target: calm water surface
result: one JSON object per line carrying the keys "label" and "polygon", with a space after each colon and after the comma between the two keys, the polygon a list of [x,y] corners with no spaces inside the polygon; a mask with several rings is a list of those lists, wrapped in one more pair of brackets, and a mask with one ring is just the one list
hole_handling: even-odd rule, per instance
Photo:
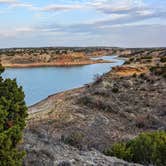
{"label": "calm water surface", "polygon": [[80,87],[87,83],[92,82],[94,78],[94,75],[98,74],[100,75],[104,73],[109,71],[112,67],[122,65],[125,61],[116,57],[118,56],[104,56],[99,58],[100,59],[110,60],[114,61],[114,63],[110,63],[96,64],[83,66],[71,67],[48,67],[26,68],[20,68],[14,69],[10,68],[6,69],[4,74],[3,75],[4,78],[16,78],[19,85],[23,87],[25,94],[26,95],[25,100],[28,106],[32,105],[36,103],[54,93],[55,93],[67,90],[74,88]]}

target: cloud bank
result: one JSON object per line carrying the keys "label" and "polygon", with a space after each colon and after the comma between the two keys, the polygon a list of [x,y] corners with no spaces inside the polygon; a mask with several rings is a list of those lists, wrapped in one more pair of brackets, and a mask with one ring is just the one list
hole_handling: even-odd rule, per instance
{"label": "cloud bank", "polygon": [[[19,13],[20,9],[28,9],[28,14],[32,14],[33,23],[36,17],[40,18],[39,22],[26,25],[27,26],[21,25],[5,29],[0,26],[0,44],[3,48],[5,44],[11,46],[20,45],[20,40],[23,40],[22,44],[25,46],[34,45],[38,46],[43,45],[74,45],[106,45],[136,47],[145,46],[162,46],[166,45],[166,39],[163,37],[166,32],[166,2],[154,0],[153,1],[143,0],[94,0],[91,1],[87,0],[82,0],[68,1],[58,0],[57,3],[45,3],[44,5],[39,3],[29,3],[25,1],[23,2],[16,0],[0,0],[0,5],[5,5],[12,11]],[[85,16],[88,16],[87,20],[81,21],[79,20]],[[13,40],[17,41],[13,44]],[[73,24],[73,18],[75,21]]]}

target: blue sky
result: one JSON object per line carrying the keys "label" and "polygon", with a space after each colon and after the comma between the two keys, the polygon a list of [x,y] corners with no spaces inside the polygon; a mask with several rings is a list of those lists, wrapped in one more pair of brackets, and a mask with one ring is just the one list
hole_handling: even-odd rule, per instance
{"label": "blue sky", "polygon": [[0,48],[15,47],[30,47],[53,46],[108,46],[131,47],[155,47],[166,46],[166,1],[164,0],[46,0],[0,0]]}

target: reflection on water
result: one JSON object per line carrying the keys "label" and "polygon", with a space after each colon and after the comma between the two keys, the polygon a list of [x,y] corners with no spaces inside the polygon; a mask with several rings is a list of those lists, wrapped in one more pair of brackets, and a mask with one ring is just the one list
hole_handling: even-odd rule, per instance
{"label": "reflection on water", "polygon": [[3,75],[4,78],[16,78],[19,85],[23,87],[26,97],[25,99],[28,106],[29,106],[36,103],[54,93],[55,93],[83,86],[85,84],[93,81],[94,75],[98,74],[102,74],[109,71],[111,68],[116,66],[121,65],[125,62],[123,61],[125,60],[119,59],[115,56],[103,56],[105,57],[101,57],[98,59],[110,60],[114,61],[114,63],[110,63],[98,64],[89,65],[73,67],[48,67],[26,68],[18,68],[14,69],[10,68],[6,69],[4,74]]}

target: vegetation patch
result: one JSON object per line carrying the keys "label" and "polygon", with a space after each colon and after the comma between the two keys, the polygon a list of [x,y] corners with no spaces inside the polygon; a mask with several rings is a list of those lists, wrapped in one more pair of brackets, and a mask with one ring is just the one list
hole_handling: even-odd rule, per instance
{"label": "vegetation patch", "polygon": [[165,159],[166,153],[166,132],[162,131],[157,131],[155,132],[148,132],[140,134],[139,136],[132,140],[126,143],[122,143],[124,142],[114,144],[112,147],[105,150],[104,153],[109,156],[115,156],[122,159],[132,162],[141,163],[139,164],[148,165],[161,166],[165,166],[166,164],[166,157]]}
{"label": "vegetation patch", "polygon": [[[113,110],[112,106],[110,102],[103,98],[104,99],[100,98],[102,99],[96,99],[95,97],[87,95],[85,95],[78,99],[78,103],[82,104],[92,109],[96,109],[108,112],[115,112],[117,111]],[[117,94],[117,91],[116,92]]]}
{"label": "vegetation patch", "polygon": [[[22,160],[25,153],[20,151],[17,149],[17,145],[19,144],[22,139],[22,130],[24,129],[25,125],[25,119],[27,116],[27,108],[25,104],[24,98],[24,94],[22,90],[22,87],[18,87],[16,80],[7,79],[5,80],[0,76],[0,166],[21,166],[22,164]],[[4,70],[1,65],[0,68],[0,75],[1,75]]]}
{"label": "vegetation patch", "polygon": [[62,136],[61,140],[66,144],[68,144],[77,148],[81,149],[82,145],[81,147],[82,140],[83,142],[84,134],[81,132],[77,131],[70,134],[70,135],[66,137],[64,136]]}
{"label": "vegetation patch", "polygon": [[119,91],[120,90],[116,87],[115,86],[112,90],[113,93],[118,93]]}
{"label": "vegetation patch", "polygon": [[161,57],[160,62],[165,63],[166,61],[166,57]]}
{"label": "vegetation patch", "polygon": [[152,59],[152,56],[144,56],[142,57],[141,58],[141,59],[145,59],[150,60]]}
{"label": "vegetation patch", "polygon": [[137,77],[137,74],[135,73],[131,76],[136,77]]}
{"label": "vegetation patch", "polygon": [[150,71],[154,74],[158,76],[162,76],[162,77],[166,78],[166,65],[164,66],[152,66],[150,69]]}

